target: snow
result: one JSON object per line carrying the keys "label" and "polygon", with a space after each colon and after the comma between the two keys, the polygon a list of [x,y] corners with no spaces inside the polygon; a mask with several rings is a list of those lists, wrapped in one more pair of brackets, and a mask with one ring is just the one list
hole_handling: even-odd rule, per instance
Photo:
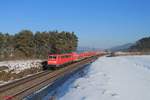
{"label": "snow", "polygon": [[41,61],[42,62],[41,60],[16,60],[14,61],[1,61],[0,63],[0,67],[4,66],[8,67],[8,70],[6,68],[5,72],[6,71],[13,70],[13,72],[17,73],[25,69],[27,69],[33,67],[39,67]]}
{"label": "snow", "polygon": [[[59,92],[60,93],[59,97],[59,100],[150,100],[150,56],[135,56],[115,57],[102,57],[100,58],[90,66],[90,69],[86,76],[77,79],[72,83],[68,84],[67,82],[67,87],[63,88],[65,87],[62,86]],[[68,91],[63,95],[60,94],[64,92],[64,91]],[[66,86],[66,83],[63,85]]]}

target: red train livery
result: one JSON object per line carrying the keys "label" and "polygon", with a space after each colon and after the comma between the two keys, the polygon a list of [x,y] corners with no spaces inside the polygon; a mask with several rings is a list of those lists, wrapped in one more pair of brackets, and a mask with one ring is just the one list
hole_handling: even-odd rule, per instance
{"label": "red train livery", "polygon": [[77,54],[76,52],[71,52],[73,53],[59,54],[50,54],[48,57],[47,65],[53,67],[60,67],[62,65],[72,62],[87,58],[88,57],[94,56],[98,54],[98,52],[85,52]]}

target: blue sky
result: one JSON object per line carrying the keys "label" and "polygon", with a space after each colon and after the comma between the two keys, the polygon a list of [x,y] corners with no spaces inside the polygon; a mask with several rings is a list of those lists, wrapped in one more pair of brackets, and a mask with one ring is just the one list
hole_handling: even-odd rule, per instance
{"label": "blue sky", "polygon": [[136,40],[146,36],[150,36],[150,0],[0,0],[0,32],[8,32],[13,34],[23,29],[29,29],[33,31],[41,31],[56,30],[63,31],[61,30],[70,31],[74,31],[79,38],[79,45],[82,46],[105,48],[111,47],[113,46],[136,41]]}

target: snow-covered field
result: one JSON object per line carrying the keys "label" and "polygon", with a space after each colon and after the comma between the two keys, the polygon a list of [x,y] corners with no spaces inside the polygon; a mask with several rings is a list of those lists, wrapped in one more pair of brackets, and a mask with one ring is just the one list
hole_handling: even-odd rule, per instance
{"label": "snow-covered field", "polygon": [[[69,84],[69,86],[67,82],[67,89],[63,87],[64,86],[66,86],[65,84],[61,87],[59,91],[60,95],[58,98],[60,99],[58,100],[150,100],[150,56],[127,56],[125,57],[102,57],[100,58],[90,66],[90,69],[88,73],[83,77],[77,79],[72,83]],[[64,91],[68,91],[63,95],[60,94],[65,92]]]}
{"label": "snow-covered field", "polygon": [[9,68],[5,70],[8,71],[6,70],[10,71],[8,70],[13,70],[13,72],[17,73],[25,69],[27,69],[33,67],[39,67],[41,62],[43,61],[41,60],[18,60],[14,61],[1,61],[0,63],[0,67],[3,67],[4,66]]}

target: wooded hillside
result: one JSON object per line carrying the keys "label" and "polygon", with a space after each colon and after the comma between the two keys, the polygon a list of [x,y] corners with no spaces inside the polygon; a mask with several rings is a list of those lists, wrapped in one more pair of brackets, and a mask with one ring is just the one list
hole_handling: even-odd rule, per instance
{"label": "wooded hillside", "polygon": [[128,49],[131,51],[137,51],[146,52],[150,52],[150,37],[147,37],[143,38],[139,40],[133,45]]}

